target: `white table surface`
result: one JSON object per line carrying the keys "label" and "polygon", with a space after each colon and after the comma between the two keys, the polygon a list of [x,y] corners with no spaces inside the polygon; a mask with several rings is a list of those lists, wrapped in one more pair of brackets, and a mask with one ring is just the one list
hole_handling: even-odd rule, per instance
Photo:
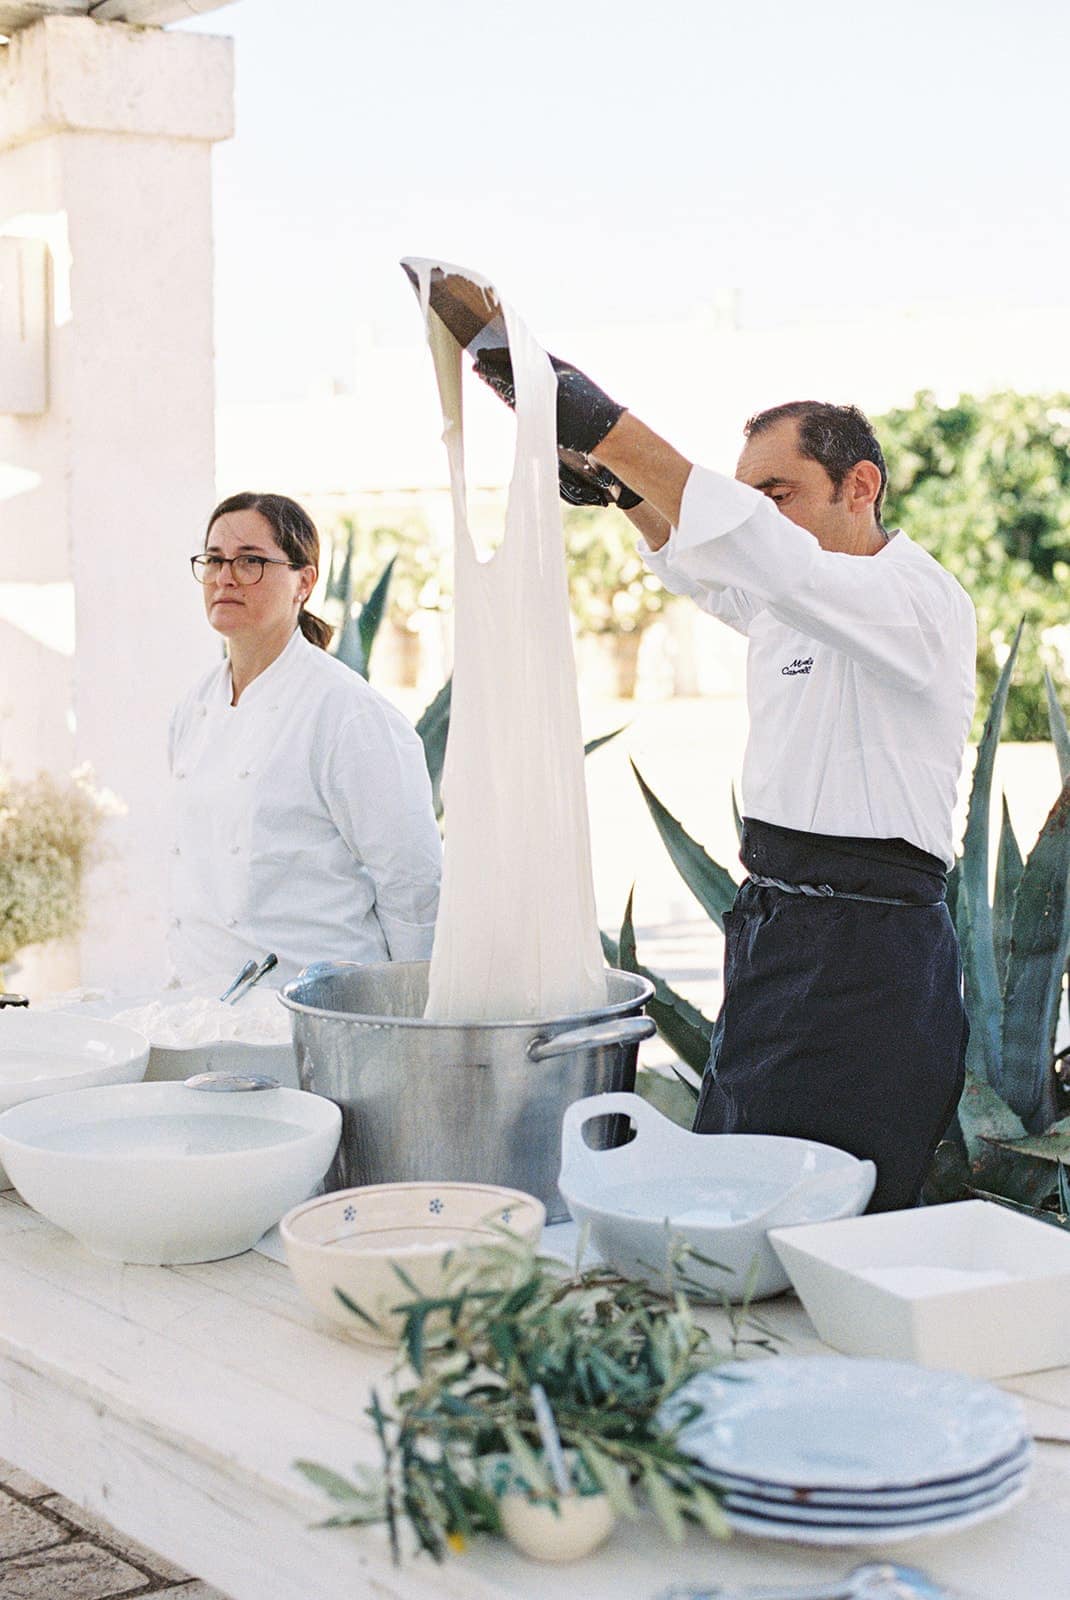
{"label": "white table surface", "polygon": [[[422,1557],[395,1570],[380,1529],[326,1530],[313,1526],[329,1508],[292,1468],[296,1457],[312,1458],[344,1472],[355,1462],[377,1463],[377,1447],[364,1412],[372,1383],[386,1389],[391,1356],[332,1332],[300,1296],[284,1266],[256,1251],[219,1263],[171,1268],[120,1266],[98,1260],[7,1192],[0,1196],[0,1454],[238,1600],[651,1600],[672,1584],[818,1582],[882,1554],[921,1567],[969,1600],[1059,1600],[1070,1593],[1065,1527],[1070,1508],[1070,1368],[1008,1382],[1025,1400],[1032,1429],[1041,1441],[1031,1495],[1004,1517],[948,1537],[857,1551],[816,1549],[736,1537],[724,1544],[693,1531],[682,1548],[670,1545],[651,1518],[620,1526],[607,1548],[564,1568],[532,1563],[490,1537],[439,1567]],[[794,1354],[823,1350],[796,1300],[766,1302],[763,1313]]]}

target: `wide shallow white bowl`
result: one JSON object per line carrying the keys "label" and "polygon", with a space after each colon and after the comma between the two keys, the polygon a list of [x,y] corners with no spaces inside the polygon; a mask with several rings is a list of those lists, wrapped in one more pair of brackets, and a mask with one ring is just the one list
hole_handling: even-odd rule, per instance
{"label": "wide shallow white bowl", "polygon": [[[292,1039],[226,1038],[186,1045],[166,1041],[150,1024],[136,1029],[148,1038],[150,1050],[144,1081],[183,1081],[189,1077],[209,1071],[272,1076],[282,1087],[300,1088],[296,1056]],[[74,1001],[69,1015],[112,1019],[156,1007],[162,1029],[167,1029],[168,1015],[195,1001],[208,1003],[220,992],[224,981],[221,976],[214,985],[202,982],[195,989],[158,991],[133,997]],[[230,1008],[219,1005],[219,1015],[231,1027],[240,1029],[246,1019],[256,1032],[250,1008],[256,1006],[259,1014],[254,1020],[263,1023],[263,1010],[274,1001],[281,1021],[290,1022],[275,991],[261,985]]]}
{"label": "wide shallow white bowl", "polygon": [[233,1093],[203,1092],[167,1082],[79,1090],[16,1106],[0,1115],[0,1155],[25,1202],[101,1256],[131,1263],[164,1264],[212,1260],[243,1252],[320,1181],[334,1156],[342,1127],[339,1107],[323,1097],[285,1088]]}
{"label": "wide shallow white bowl", "polygon": [[[444,1265],[460,1250],[501,1242],[501,1228],[536,1246],[545,1222],[545,1206],[532,1195],[498,1186],[456,1182],[413,1182],[350,1188],[313,1199],[293,1209],[281,1220],[280,1231],[288,1265],[304,1295],[321,1313],[361,1341],[382,1345],[397,1345],[405,1320],[393,1308],[422,1296],[433,1297],[442,1291]],[[362,1309],[363,1317],[349,1310],[335,1293],[337,1288]]]}
{"label": "wide shallow white bowl", "polygon": [[[6,1009],[0,1016],[0,1111],[48,1095],[106,1084],[135,1083],[144,1076],[150,1046],[140,1033],[108,1021],[53,1013]],[[0,1164],[0,1188],[8,1181]]]}
{"label": "wide shallow white bowl", "polygon": [[1070,1233],[989,1202],[969,1201],[774,1231],[770,1239],[822,1341],[847,1354],[914,1361],[927,1366],[952,1368],[981,1377],[998,1377],[1065,1365],[1070,1357]]}
{"label": "wide shallow white bowl", "polygon": [[[673,1252],[681,1240],[707,1262],[689,1254],[680,1264],[694,1291],[735,1301],[772,1296],[789,1286],[788,1274],[766,1239],[770,1227],[855,1215],[865,1208],[875,1184],[875,1166],[832,1147],[809,1140],[759,1135],[695,1135],[680,1128],[635,1094],[613,1093],[589,1097],[570,1105],[563,1120],[560,1189],[576,1222],[589,1225],[592,1245],[622,1274],[665,1288],[670,1283]],[[606,1150],[593,1150],[582,1136],[586,1122],[618,1112],[629,1116],[636,1134],[628,1143]]]}

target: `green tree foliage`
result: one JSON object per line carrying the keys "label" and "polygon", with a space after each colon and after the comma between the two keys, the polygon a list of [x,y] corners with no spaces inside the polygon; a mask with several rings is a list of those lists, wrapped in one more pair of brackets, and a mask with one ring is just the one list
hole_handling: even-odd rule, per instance
{"label": "green tree foliage", "polygon": [[1013,740],[1050,739],[1044,676],[1046,666],[1062,691],[1070,684],[1063,653],[1070,645],[1066,603],[1070,587],[1070,395],[1040,396],[1000,393],[984,398],[963,395],[954,405],[941,406],[931,392],[919,392],[911,407],[874,419],[890,468],[884,520],[887,527],[902,527],[956,576],[974,601],[978,616],[978,714],[973,736],[977,738],[1020,619],[1027,621],[1015,683],[1008,702],[1004,733]]}
{"label": "green tree foliage", "polygon": [[647,569],[636,549],[638,537],[632,525],[615,510],[583,507],[565,509],[563,519],[565,533],[571,607],[582,634],[611,635],[642,632],[659,618],[676,597],[663,589],[658,579]]}

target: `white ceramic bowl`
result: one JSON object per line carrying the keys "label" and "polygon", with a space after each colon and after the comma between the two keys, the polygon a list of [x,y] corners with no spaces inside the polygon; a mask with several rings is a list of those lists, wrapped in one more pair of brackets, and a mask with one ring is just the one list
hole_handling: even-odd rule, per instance
{"label": "white ceramic bowl", "polygon": [[320,1181],[333,1158],[342,1128],[339,1108],[326,1098],[285,1088],[235,1093],[203,1092],[170,1083],[146,1083],[75,1091],[16,1106],[0,1115],[0,1155],[26,1203],[100,1255],[129,1263],[162,1264],[213,1260],[243,1252]]}
{"label": "white ceramic bowl", "polygon": [[261,985],[231,1007],[215,1006],[215,997],[223,986],[222,977],[213,985],[204,982],[193,989],[157,991],[151,994],[119,999],[79,1001],[69,1015],[122,1019],[127,1014],[156,1013],[156,1027],[151,1022],[126,1024],[145,1034],[151,1047],[144,1081],[180,1081],[208,1071],[272,1076],[283,1087],[300,1088],[295,1050],[291,1039],[226,1038],[186,1045],[176,1044],[171,1036],[177,1031],[169,1016],[192,1004],[215,1009],[226,1028],[240,1030],[244,1019],[252,1032],[263,1031],[264,1013],[274,1004],[288,1031],[289,1015],[277,1000],[277,991]]}
{"label": "white ceramic bowl", "polygon": [[[422,1294],[429,1297],[441,1292],[444,1263],[456,1250],[500,1242],[500,1226],[536,1246],[545,1221],[545,1207],[532,1195],[496,1186],[455,1182],[437,1183],[413,1182],[350,1188],[313,1199],[289,1212],[279,1225],[287,1262],[306,1298],[324,1315],[363,1342],[392,1346],[398,1344],[405,1320],[391,1309]],[[362,1309],[374,1326],[346,1308],[334,1292],[337,1287]],[[395,1263],[415,1286],[417,1295],[401,1281]]]}
{"label": "white ceramic bowl", "polygon": [[[149,1056],[149,1045],[143,1036],[130,1029],[107,1021],[55,1013],[5,1009],[0,1015],[0,1110],[56,1093],[106,1084],[135,1083],[143,1077]],[[8,1181],[0,1164],[0,1189]]]}
{"label": "white ceramic bowl", "polygon": [[[794,1223],[825,1221],[862,1212],[877,1179],[874,1164],[815,1141],[763,1135],[696,1135],[682,1129],[637,1095],[613,1093],[588,1097],[569,1106],[563,1122],[560,1188],[575,1221],[589,1224],[592,1245],[621,1273],[666,1289],[669,1285],[672,1241],[681,1238],[717,1267],[689,1258],[681,1263],[695,1290],[716,1299],[764,1298],[788,1288],[789,1276],[767,1240],[768,1229]],[[631,1142],[609,1150],[593,1150],[583,1138],[584,1123],[612,1113],[625,1113],[635,1126]]]}

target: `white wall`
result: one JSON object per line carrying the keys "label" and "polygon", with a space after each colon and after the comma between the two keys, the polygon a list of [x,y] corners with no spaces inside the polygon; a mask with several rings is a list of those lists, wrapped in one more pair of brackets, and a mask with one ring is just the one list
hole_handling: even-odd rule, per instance
{"label": "white wall", "polygon": [[127,805],[127,815],[109,826],[111,858],[90,890],[88,926],[77,950],[50,950],[25,961],[20,983],[148,986],[163,970],[167,859],[165,740],[169,708],[216,653],[187,564],[214,496],[211,143],[231,133],[232,69],[230,41],[52,16],[15,36],[0,67],[0,230],[47,238],[52,258],[48,409],[35,417],[0,416],[0,524],[0,758],[20,776],[44,767],[60,774],[87,760]]}

